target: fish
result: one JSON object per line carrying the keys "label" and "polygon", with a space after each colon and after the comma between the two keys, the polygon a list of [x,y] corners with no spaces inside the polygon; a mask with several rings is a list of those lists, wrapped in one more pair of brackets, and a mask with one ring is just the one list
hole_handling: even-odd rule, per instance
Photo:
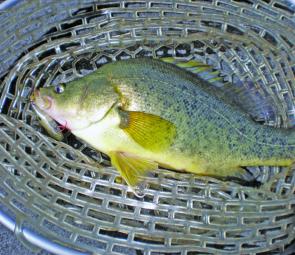
{"label": "fish", "polygon": [[47,87],[35,89],[32,95],[32,102],[43,111],[60,124],[67,127],[74,135],[110,157],[111,163],[119,172],[129,186],[134,189],[147,174],[161,167],[173,170],[193,173],[198,175],[226,177],[231,176],[241,176],[247,166],[274,166],[291,167],[295,160],[295,133],[293,129],[277,128],[258,123],[252,115],[245,109],[250,108],[259,114],[264,114],[263,110],[270,102],[268,98],[257,100],[254,94],[250,96],[244,88],[236,88],[231,84],[224,84],[219,73],[215,71],[208,65],[193,59],[184,61],[171,58],[159,59],[140,58],[107,63],[92,73],[69,82]]}

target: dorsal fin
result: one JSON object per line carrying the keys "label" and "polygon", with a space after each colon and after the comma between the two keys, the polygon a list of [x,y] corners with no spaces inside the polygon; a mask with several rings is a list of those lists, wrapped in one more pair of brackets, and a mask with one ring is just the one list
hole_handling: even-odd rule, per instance
{"label": "dorsal fin", "polygon": [[230,99],[232,104],[236,105],[251,116],[255,121],[263,122],[267,122],[273,119],[276,114],[277,116],[277,110],[275,106],[275,100],[269,95],[255,87],[248,90],[245,86],[241,85],[237,85],[227,82],[225,82],[223,86],[219,88],[223,93],[222,99]]}
{"label": "dorsal fin", "polygon": [[276,113],[276,109],[274,100],[271,96],[266,94],[262,95],[257,88],[251,89],[246,88],[241,82],[238,84],[234,84],[225,81],[218,70],[216,70],[211,66],[202,62],[192,59],[188,60],[184,59],[178,59],[172,57],[160,58],[161,61],[175,65],[188,71],[200,78],[215,86],[211,86],[208,84],[200,84],[205,90],[237,108],[250,115],[254,120],[262,122],[266,122],[273,118]]}
{"label": "dorsal fin", "polygon": [[220,76],[220,71],[216,70],[211,66],[202,62],[195,60],[176,59],[172,57],[168,57],[164,58],[160,58],[161,61],[175,65],[190,72],[198,75],[198,77],[211,83],[216,86],[220,86],[220,82],[224,79]]}

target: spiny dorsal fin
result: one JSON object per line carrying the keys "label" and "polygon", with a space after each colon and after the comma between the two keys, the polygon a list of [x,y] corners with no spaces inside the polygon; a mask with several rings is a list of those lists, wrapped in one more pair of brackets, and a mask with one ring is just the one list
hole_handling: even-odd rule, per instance
{"label": "spiny dorsal fin", "polygon": [[262,96],[261,92],[256,88],[248,89],[242,85],[236,85],[226,82],[219,89],[223,92],[223,96],[221,97],[223,100],[230,99],[232,103],[238,106],[245,112],[249,114],[253,119],[257,121],[266,122],[273,118],[273,115],[277,115],[277,112],[274,99],[271,96],[264,93]]}
{"label": "spiny dorsal fin", "polygon": [[254,119],[260,121],[265,122],[270,120],[276,112],[274,100],[270,95],[265,95],[261,96],[257,89],[247,89],[240,81],[240,84],[234,84],[224,81],[219,71],[214,69],[212,66],[208,65],[196,60],[177,59],[172,57],[165,58],[160,58],[161,61],[175,65],[188,71],[195,74],[199,78],[205,80],[215,86],[204,86],[204,84],[198,84],[211,94],[216,96],[221,99],[248,114]]}
{"label": "spiny dorsal fin", "polygon": [[202,62],[196,60],[192,60],[178,59],[171,57],[167,57],[165,58],[160,58],[161,61],[175,65],[197,75],[201,78],[213,84],[214,85],[219,85],[222,80],[222,77],[220,77],[220,73],[217,69],[215,71],[213,67]]}

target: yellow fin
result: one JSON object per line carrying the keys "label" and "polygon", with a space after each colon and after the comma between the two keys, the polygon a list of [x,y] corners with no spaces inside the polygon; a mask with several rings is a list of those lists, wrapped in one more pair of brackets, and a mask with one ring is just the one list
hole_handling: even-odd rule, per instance
{"label": "yellow fin", "polygon": [[[191,71],[193,73],[200,73],[205,72],[211,69],[210,68],[209,66],[199,66],[201,67],[192,68],[194,69],[189,69],[189,71]],[[209,74],[211,74],[210,72]]]}
{"label": "yellow fin", "polygon": [[164,58],[160,58],[161,61],[168,63],[174,64],[182,68],[202,67],[210,67],[209,65],[202,63],[204,62],[193,60],[185,61],[173,58],[174,57],[166,57]]}
{"label": "yellow fin", "polygon": [[133,140],[143,147],[151,151],[161,151],[167,149],[171,145],[176,134],[176,128],[174,124],[158,116],[151,114],[141,112],[129,111],[125,111],[121,110],[120,113],[121,118],[121,122],[120,126],[127,134],[131,136]]}
{"label": "yellow fin", "polygon": [[218,81],[222,81],[222,78],[220,77],[214,77],[216,78],[212,78],[208,80],[211,84],[212,83]]}
{"label": "yellow fin", "polygon": [[132,154],[124,152],[120,152],[114,151],[116,152],[110,152],[109,155],[110,156],[112,165],[118,170],[129,186],[134,187],[139,183],[141,177],[146,176],[147,172],[155,170],[158,168],[158,164],[155,162],[151,160],[142,158]]}
{"label": "yellow fin", "polygon": [[175,63],[176,61],[176,59],[172,57],[164,57],[159,59],[162,61],[168,63]]}
{"label": "yellow fin", "polygon": [[211,66],[207,64],[197,60],[192,59],[188,60],[184,59],[179,59],[171,57],[168,57],[164,58],[160,58],[161,61],[171,64],[175,65],[192,73],[197,75],[201,78],[213,84],[218,85],[218,86],[222,84],[223,79],[219,71],[214,69],[213,66]]}

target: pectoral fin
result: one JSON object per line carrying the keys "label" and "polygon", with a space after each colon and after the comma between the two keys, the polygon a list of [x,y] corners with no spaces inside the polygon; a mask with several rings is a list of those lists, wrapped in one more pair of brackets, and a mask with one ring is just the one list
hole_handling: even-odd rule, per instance
{"label": "pectoral fin", "polygon": [[135,155],[124,152],[112,152],[108,154],[110,155],[112,165],[117,168],[121,175],[125,180],[129,186],[134,187],[139,183],[141,177],[145,176],[148,172],[154,170],[158,168],[158,164],[154,161],[142,158]]}
{"label": "pectoral fin", "polygon": [[126,111],[120,110],[121,122],[120,127],[135,141],[141,146],[149,150],[154,151],[161,151],[167,149],[171,144],[176,134],[176,128],[174,124],[158,116],[151,114],[140,112],[130,111]]}

